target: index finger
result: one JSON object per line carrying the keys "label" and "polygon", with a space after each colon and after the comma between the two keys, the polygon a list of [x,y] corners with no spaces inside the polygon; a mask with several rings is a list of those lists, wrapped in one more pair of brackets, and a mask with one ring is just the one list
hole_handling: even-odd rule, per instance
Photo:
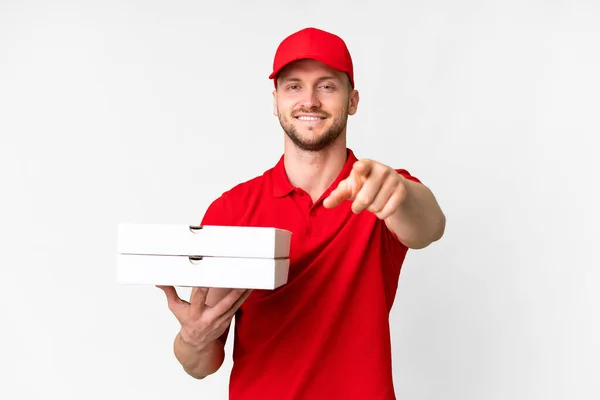
{"label": "index finger", "polygon": [[359,192],[367,179],[365,174],[360,170],[361,166],[358,172],[353,170],[347,178],[341,181],[336,189],[332,191],[328,197],[323,202],[324,207],[331,208],[339,205],[345,200],[354,200],[355,197]]}
{"label": "index finger", "polygon": [[216,304],[207,311],[215,314],[214,317],[217,318],[228,312],[243,295],[252,290],[248,289],[235,289],[230,292],[224,297]]}
{"label": "index finger", "polygon": [[329,208],[335,207],[342,203],[345,200],[350,199],[352,192],[349,187],[348,179],[341,181],[339,185],[335,188],[323,202],[324,207]]}
{"label": "index finger", "polygon": [[207,304],[205,304],[209,288],[199,287],[193,287],[190,297],[190,311],[193,315],[197,316],[203,311]]}

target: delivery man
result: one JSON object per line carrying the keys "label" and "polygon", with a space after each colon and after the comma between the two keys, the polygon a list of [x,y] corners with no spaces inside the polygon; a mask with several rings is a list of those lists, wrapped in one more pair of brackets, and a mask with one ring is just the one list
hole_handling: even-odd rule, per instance
{"label": "delivery man", "polygon": [[[359,158],[346,145],[347,118],[357,112],[360,97],[355,87],[352,59],[344,41],[334,34],[313,28],[306,28],[285,38],[277,49],[270,78],[274,80],[273,111],[285,133],[284,151],[278,163],[262,175],[233,187],[211,203],[202,220],[201,225],[273,227],[292,231],[288,284],[274,290],[194,288],[189,302],[180,299],[173,287],[159,287],[165,292],[169,307],[182,326],[174,341],[175,356],[189,375],[201,379],[217,371],[224,361],[224,347],[232,319],[236,317],[233,357],[229,394],[231,400],[338,400],[395,400],[392,370],[392,359],[389,316],[394,300],[401,268],[408,249],[421,249],[440,239],[445,231],[445,217],[431,190],[404,169],[396,169],[371,159]],[[392,152],[394,144],[380,143]]]}

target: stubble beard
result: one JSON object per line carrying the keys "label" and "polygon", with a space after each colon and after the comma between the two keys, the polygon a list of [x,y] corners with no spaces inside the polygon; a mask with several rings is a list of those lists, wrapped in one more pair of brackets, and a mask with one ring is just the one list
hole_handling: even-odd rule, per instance
{"label": "stubble beard", "polygon": [[[293,143],[301,150],[308,152],[318,152],[332,145],[342,133],[346,127],[348,116],[347,109],[345,108],[340,115],[335,117],[330,127],[323,133],[319,136],[312,138],[303,138],[297,131],[292,121],[295,120],[294,113],[291,113],[289,117],[287,117],[279,113],[278,117],[282,128]],[[319,110],[302,110],[298,112],[308,112],[317,113],[329,117],[329,115]],[[313,131],[314,128],[308,127],[308,131]]]}

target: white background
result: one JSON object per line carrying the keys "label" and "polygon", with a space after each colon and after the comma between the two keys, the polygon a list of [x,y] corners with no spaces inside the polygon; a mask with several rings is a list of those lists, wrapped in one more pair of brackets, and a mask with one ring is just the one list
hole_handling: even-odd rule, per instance
{"label": "white background", "polygon": [[223,369],[205,381],[195,381],[183,373],[172,354],[172,341],[178,326],[167,307],[163,293],[153,287],[119,287],[115,282],[116,229],[118,222],[198,223],[208,205],[219,193],[272,167],[281,155],[284,136],[271,108],[272,82],[267,79],[276,47],[286,35],[310,25],[342,35],[353,55],[361,101],[358,114],[349,120],[349,145],[361,157],[373,158],[397,168],[406,168],[433,189],[448,218],[445,238],[425,250],[408,253],[391,317],[395,383],[399,399],[600,399],[599,256],[598,137],[600,133],[600,4],[596,1],[499,1],[303,2],[90,1],[54,2],[0,0],[0,320],[0,399],[140,399],[193,398],[226,399],[232,341]]}

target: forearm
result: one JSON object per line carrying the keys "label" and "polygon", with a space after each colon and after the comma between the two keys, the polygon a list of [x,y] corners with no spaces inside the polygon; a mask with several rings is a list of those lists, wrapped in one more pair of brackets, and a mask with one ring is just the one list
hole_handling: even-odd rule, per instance
{"label": "forearm", "polygon": [[385,220],[389,229],[394,232],[400,241],[410,248],[417,249],[426,247],[431,243],[440,239],[444,233],[446,220],[444,215],[438,203],[430,189],[420,183],[408,180],[406,180],[406,198],[395,212]]}
{"label": "forearm", "polygon": [[218,339],[211,341],[204,349],[198,349],[184,342],[178,333],[174,342],[174,352],[177,359],[180,363],[185,371],[191,376],[197,379],[202,379],[216,372],[220,367],[224,360],[224,344]]}

